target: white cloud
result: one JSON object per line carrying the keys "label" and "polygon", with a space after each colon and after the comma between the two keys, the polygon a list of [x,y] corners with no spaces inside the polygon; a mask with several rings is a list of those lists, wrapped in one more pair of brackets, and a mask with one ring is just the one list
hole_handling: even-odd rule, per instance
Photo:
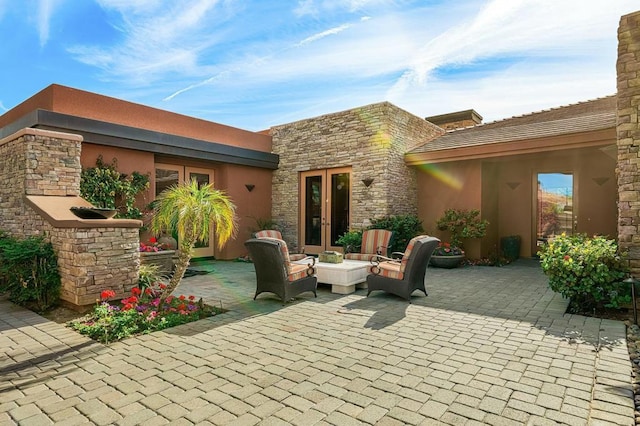
{"label": "white cloud", "polygon": [[1,100],[0,103],[0,111],[6,112],[7,110],[8,112],[8,108],[6,108],[2,102]]}
{"label": "white cloud", "polygon": [[202,0],[191,2],[187,7],[180,3],[172,3],[168,8],[166,2],[151,0],[136,2],[120,0],[101,0],[100,4],[103,8],[114,11],[122,16],[122,21],[115,26],[122,34],[122,43],[111,46],[73,46],[67,50],[83,63],[103,69],[107,78],[115,78],[133,84],[148,84],[171,75],[181,75],[198,74],[198,54],[216,41],[205,37],[202,31],[215,20],[215,9],[219,0]]}
{"label": "white cloud", "polygon": [[52,15],[54,11],[55,4],[55,0],[39,0],[38,4],[37,13],[37,25],[40,44],[40,48],[46,45],[49,39],[50,29],[50,22]]}

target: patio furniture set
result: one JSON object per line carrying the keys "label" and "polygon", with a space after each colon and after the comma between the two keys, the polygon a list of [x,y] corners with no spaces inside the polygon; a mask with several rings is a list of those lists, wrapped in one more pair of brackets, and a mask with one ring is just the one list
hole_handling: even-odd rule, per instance
{"label": "patio furniture set", "polygon": [[384,230],[368,230],[363,233],[363,240],[360,253],[348,253],[338,262],[329,262],[318,261],[315,257],[289,253],[287,246],[278,231],[269,230],[256,233],[256,237],[246,241],[245,243],[255,267],[257,284],[254,300],[263,292],[271,292],[281,298],[284,303],[299,294],[310,291],[316,295],[317,283],[330,284],[332,293],[347,294],[353,293],[358,288],[368,288],[367,297],[373,290],[380,290],[405,298],[410,302],[411,294],[416,290],[420,290],[426,294],[424,279],[431,255],[439,242],[438,238],[421,235],[413,238],[402,253],[393,253],[391,257],[387,257],[387,250],[392,232]]}

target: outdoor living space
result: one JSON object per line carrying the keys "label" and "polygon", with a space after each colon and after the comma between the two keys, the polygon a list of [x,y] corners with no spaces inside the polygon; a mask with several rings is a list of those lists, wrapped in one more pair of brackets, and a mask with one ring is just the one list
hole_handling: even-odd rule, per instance
{"label": "outdoor living space", "polygon": [[470,266],[449,270],[428,268],[426,279],[427,296],[415,291],[411,303],[381,291],[366,297],[366,289],[347,295],[332,294],[328,287],[320,287],[316,299],[310,291],[285,304],[271,293],[261,294],[254,302],[255,276],[252,263],[222,261],[194,262],[190,267],[202,273],[184,279],[177,292],[203,297],[206,302],[229,310],[222,315],[108,345],[100,344],[6,301],[0,301],[0,344],[4,355],[0,360],[0,424],[46,424],[51,423],[136,424],[185,423],[210,424],[558,424],[634,424],[631,372],[623,322],[565,314],[567,301],[551,291],[536,259],[522,259],[500,268]]}

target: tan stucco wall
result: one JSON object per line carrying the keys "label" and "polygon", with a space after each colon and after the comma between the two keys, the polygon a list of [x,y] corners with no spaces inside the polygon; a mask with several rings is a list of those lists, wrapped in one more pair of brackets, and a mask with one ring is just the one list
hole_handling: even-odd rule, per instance
{"label": "tan stucco wall", "polygon": [[614,237],[616,232],[616,219],[615,160],[598,149],[582,149],[550,154],[544,153],[489,162],[480,160],[436,164],[421,168],[418,176],[419,196],[419,215],[428,231],[446,240],[448,236],[435,229],[435,222],[447,208],[479,209],[483,218],[490,222],[486,237],[481,241],[464,242],[469,257],[485,256],[499,248],[500,237],[520,235],[522,239],[521,256],[532,256],[537,252],[534,227],[536,179],[537,173],[565,172],[574,174],[574,213],[577,218],[577,233],[598,234]]}

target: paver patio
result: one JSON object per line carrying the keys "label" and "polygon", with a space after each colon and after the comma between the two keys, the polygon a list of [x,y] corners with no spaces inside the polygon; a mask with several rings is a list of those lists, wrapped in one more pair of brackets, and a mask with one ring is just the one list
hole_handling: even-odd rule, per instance
{"label": "paver patio", "polygon": [[216,317],[104,346],[6,301],[0,301],[0,424],[36,425],[57,423],[62,424],[293,424],[297,425],[406,424],[571,424],[633,424],[633,397],[631,387],[631,367],[625,340],[625,328],[622,322],[563,314],[567,302],[550,291],[537,262],[523,259],[503,268],[468,267],[451,270],[429,269],[427,275],[428,298],[416,291],[411,303],[379,291],[366,298],[366,289],[346,296],[329,293],[329,287],[321,286],[316,299],[308,292],[285,306],[268,293],[253,301],[254,279],[252,264],[225,262],[195,265],[214,272],[185,279],[180,292],[204,297],[210,304],[222,304],[229,312]]}

